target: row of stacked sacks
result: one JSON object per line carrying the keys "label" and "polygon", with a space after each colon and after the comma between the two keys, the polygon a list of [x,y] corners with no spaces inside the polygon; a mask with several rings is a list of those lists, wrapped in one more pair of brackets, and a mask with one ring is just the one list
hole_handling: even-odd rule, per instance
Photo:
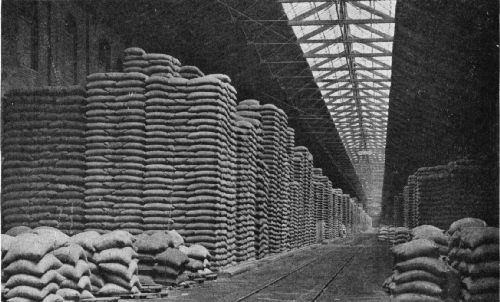
{"label": "row of stacked sacks", "polygon": [[[9,162],[4,170],[22,178],[6,178],[15,195],[7,193],[2,204],[11,211],[6,221],[35,227],[41,224],[59,226],[66,234],[84,230],[105,233],[119,228],[136,235],[146,231],[177,229],[185,238],[187,244],[201,243],[211,251],[213,266],[222,266],[251,257],[254,249],[256,257],[314,242],[316,225],[312,200],[312,157],[306,148],[298,166],[293,161],[297,151],[293,146],[294,136],[293,129],[287,127],[286,113],[272,105],[261,105],[255,100],[244,100],[236,109],[236,92],[225,75],[205,75],[193,68],[182,69],[176,59],[160,54],[148,54],[137,48],[126,49],[126,72],[89,74],[85,100],[82,89],[63,89],[66,97],[55,97],[57,110],[76,110],[66,114],[61,123],[53,121],[54,115],[29,115],[35,126],[57,127],[46,133],[68,133],[63,145],[51,143],[47,150],[38,139],[38,134],[30,134],[33,144],[12,142],[16,147],[8,152],[27,150],[34,156],[45,155],[50,148],[62,148],[60,153],[50,154],[57,159],[40,162],[26,156],[27,166],[17,159]],[[36,176],[43,180],[54,179],[57,184],[44,191],[44,184],[31,196],[32,190],[16,191],[16,180],[20,181],[20,188],[32,179],[22,173],[43,163],[48,165]],[[290,188],[292,179],[299,183],[298,192],[304,196],[298,199],[299,209],[295,214],[299,220],[293,224]],[[239,124],[251,138],[246,146],[237,149],[236,114],[243,119]],[[30,125],[30,120],[17,124],[13,115],[6,129]],[[238,174],[237,164],[252,166],[255,173],[254,181],[250,168]],[[293,227],[299,230],[293,241],[288,230]],[[65,126],[75,128],[80,136],[79,141],[73,137],[73,130]],[[57,213],[57,219],[44,219],[47,214]],[[237,221],[237,208],[245,218]],[[190,74],[188,79],[180,77],[183,71]],[[47,95],[60,95],[47,88]],[[66,155],[80,160],[64,160]],[[57,107],[62,103],[71,105]],[[255,189],[249,183],[256,183]]]}
{"label": "row of stacked sacks", "polygon": [[[321,222],[321,226],[317,226],[321,228],[321,236],[320,240],[328,239],[332,239],[332,227],[333,211],[329,211],[329,208],[331,208],[332,188],[331,183],[327,177],[323,175],[322,170],[318,168],[314,168],[313,171],[314,201],[315,213],[315,221]],[[332,216],[330,217],[329,212]]]}
{"label": "row of stacked sacks", "polygon": [[294,198],[292,194],[293,189],[291,188],[293,180],[293,164],[292,162],[294,154],[293,148],[295,144],[295,130],[288,126],[283,137],[283,144],[285,151],[286,156],[284,165],[285,165],[284,175],[283,182],[283,187],[280,189],[285,192],[283,198],[286,202],[284,203],[285,209],[284,219],[282,227],[284,231],[284,243],[285,249],[290,249],[293,243],[292,238],[290,235],[290,231],[292,226],[292,207],[294,204]]}
{"label": "row of stacked sacks", "polygon": [[174,163],[175,170],[171,195],[174,205],[173,226],[184,236],[187,243],[199,243],[210,249],[214,258],[215,265],[220,266],[231,264],[235,261],[236,233],[236,183],[235,179],[236,161],[236,144],[234,132],[234,120],[236,92],[230,84],[230,79],[222,75],[212,75],[185,81],[185,85],[187,94],[186,99],[176,99],[180,103],[187,106],[183,112],[176,113],[179,123],[173,127],[173,133],[183,127],[185,132],[174,139],[175,153],[170,160]]}
{"label": "row of stacked sacks", "polygon": [[313,160],[312,156],[305,146],[296,146],[294,149],[293,165],[294,175],[294,179],[299,185],[298,192],[299,190],[297,210],[297,221],[295,224],[296,227],[292,230],[292,234],[294,243],[292,246],[299,247],[313,243],[315,239],[315,219],[313,193]]}
{"label": "row of stacked sacks", "polygon": [[270,172],[268,200],[267,202],[269,249],[269,253],[278,253],[284,251],[284,238],[286,233],[283,227],[284,213],[282,209],[288,201],[284,197],[284,191],[280,190],[282,183],[281,179],[284,172],[286,155],[282,147],[282,137],[285,133],[287,124],[286,115],[282,110],[271,104],[261,105],[259,111],[262,117],[263,133],[264,160]]}
{"label": "row of stacked sacks", "polygon": [[324,189],[324,193],[326,196],[327,203],[325,211],[326,219],[326,238],[328,239],[332,239],[338,236],[337,235],[336,231],[335,233],[334,216],[335,210],[334,206],[333,185],[331,181],[326,177],[327,183],[326,187]]}
{"label": "row of stacked sacks", "polygon": [[341,200],[342,190],[340,189],[333,189],[332,193],[333,193],[334,214],[334,218],[333,229],[335,236],[335,237],[340,236],[341,230],[341,225],[342,223],[341,218],[343,214],[342,211],[343,209],[341,205]]}
{"label": "row of stacked sacks", "polygon": [[85,90],[79,86],[70,86],[66,87],[48,87],[13,90],[6,93],[3,100],[2,179],[2,221],[4,228],[9,229],[13,227],[23,225],[32,227],[41,226],[57,227],[69,234],[80,232],[84,229],[83,196],[83,186],[85,169],[84,140],[85,123],[83,110],[85,103]]}
{"label": "row of stacked sacks", "polygon": [[237,143],[236,172],[236,184],[237,188],[236,201],[236,261],[240,262],[250,259],[255,259],[255,228],[256,224],[254,218],[256,214],[256,195],[257,159],[257,134],[252,124],[239,115],[236,115],[237,121],[235,126]]}
{"label": "row of stacked sacks", "polygon": [[450,236],[448,260],[451,266],[455,268],[460,272],[461,278],[461,297],[462,301],[499,301],[499,229],[496,227],[487,227],[485,221],[474,218],[464,218],[453,223],[448,230]]}
{"label": "row of stacked sacks", "polygon": [[24,299],[28,301],[76,301],[87,298],[92,298],[96,295],[115,295],[139,292],[140,284],[137,275],[137,261],[133,255],[137,255],[131,248],[132,237],[130,233],[122,231],[112,232],[102,236],[95,232],[84,232],[70,237],[58,230],[50,227],[40,227],[33,229],[21,229],[17,227],[2,235],[2,269],[3,296],[9,301],[17,301]]}
{"label": "row of stacked sacks", "polygon": [[242,100],[237,106],[237,114],[252,124],[256,134],[257,145],[256,146],[256,169],[257,173],[255,179],[256,183],[255,202],[254,233],[255,239],[254,241],[256,257],[261,258],[268,254],[269,248],[269,243],[268,228],[267,224],[268,220],[268,204],[269,184],[270,172],[267,165],[264,161],[265,152],[263,142],[262,116],[260,113],[260,104],[258,100]]}
{"label": "row of stacked sacks", "polygon": [[146,120],[145,107],[145,84],[146,76],[136,72],[128,73],[102,73],[92,74],[87,77],[87,99],[86,110],[85,155],[87,167],[85,177],[85,210],[86,230],[93,230],[101,233],[116,229],[126,230],[137,235],[143,231],[143,220],[142,216],[143,202],[142,196],[143,192],[144,168],[146,158],[145,147],[146,136],[145,125]]}

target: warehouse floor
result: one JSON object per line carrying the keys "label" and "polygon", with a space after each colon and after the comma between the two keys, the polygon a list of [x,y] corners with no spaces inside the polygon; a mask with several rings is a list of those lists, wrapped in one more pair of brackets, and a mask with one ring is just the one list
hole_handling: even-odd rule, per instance
{"label": "warehouse floor", "polygon": [[222,277],[215,281],[206,283],[199,287],[173,291],[165,301],[182,301],[186,302],[199,301],[316,301],[387,301],[388,297],[382,290],[381,285],[384,279],[391,274],[392,259],[387,245],[377,242],[375,234],[362,234],[353,239],[333,242],[329,244],[317,245],[298,250],[272,260],[263,260],[259,261],[247,271],[228,278]]}

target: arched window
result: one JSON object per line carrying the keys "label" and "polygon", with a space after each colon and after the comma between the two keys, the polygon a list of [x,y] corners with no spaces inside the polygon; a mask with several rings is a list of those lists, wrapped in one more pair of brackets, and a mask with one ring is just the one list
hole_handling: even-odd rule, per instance
{"label": "arched window", "polygon": [[64,31],[66,36],[65,43],[67,48],[65,49],[66,53],[65,63],[67,64],[65,74],[69,74],[71,76],[66,76],[67,80],[71,81],[75,84],[77,84],[78,56],[78,37],[77,26],[75,18],[69,13],[64,20]]}
{"label": "arched window", "polygon": [[98,59],[99,67],[102,69],[107,72],[111,70],[111,49],[110,45],[107,40],[103,39],[102,38],[99,42],[98,49]]}

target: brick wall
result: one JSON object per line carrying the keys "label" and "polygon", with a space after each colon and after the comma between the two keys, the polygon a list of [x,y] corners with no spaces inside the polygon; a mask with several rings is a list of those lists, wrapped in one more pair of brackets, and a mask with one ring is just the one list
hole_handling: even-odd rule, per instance
{"label": "brick wall", "polygon": [[[74,84],[74,69],[76,73],[76,82],[84,85],[86,75],[93,72],[104,71],[104,65],[99,64],[98,55],[99,41],[106,39],[110,46],[111,70],[117,70],[117,61],[124,46],[119,36],[98,22],[100,17],[90,8],[72,1],[36,1],[34,5],[34,14],[26,14],[26,8],[19,4],[26,1],[19,2],[10,0],[2,2],[2,95],[11,88],[47,85],[61,85]],[[74,43],[73,37],[68,31],[67,21],[70,15],[74,17],[76,32],[76,69],[73,62],[74,52]],[[38,63],[33,67],[30,53],[34,48],[38,49],[37,53]],[[30,22],[34,22],[36,30],[34,35]]]}

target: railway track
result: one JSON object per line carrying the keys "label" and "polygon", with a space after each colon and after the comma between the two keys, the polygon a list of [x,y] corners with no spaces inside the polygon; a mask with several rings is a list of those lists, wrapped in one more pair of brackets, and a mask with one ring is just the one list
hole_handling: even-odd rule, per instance
{"label": "railway track", "polygon": [[[266,296],[266,294],[272,295],[273,289],[281,287],[285,287],[285,288],[291,284],[294,284],[295,280],[300,280],[301,276],[308,273],[307,270],[314,268],[314,264],[330,258],[332,254],[337,253],[339,251],[334,251],[325,254],[316,256],[314,259],[303,264],[259,287],[234,301],[236,302],[262,300],[272,300],[269,298],[260,298],[257,296]],[[326,280],[319,289],[312,293],[308,293],[306,300],[300,300],[305,301],[315,302],[321,297],[326,290],[335,280],[342,271],[349,265],[360,250],[358,247],[353,247],[352,254],[349,258],[343,260],[330,263],[325,263],[324,267],[325,271],[330,272],[324,280]]]}

